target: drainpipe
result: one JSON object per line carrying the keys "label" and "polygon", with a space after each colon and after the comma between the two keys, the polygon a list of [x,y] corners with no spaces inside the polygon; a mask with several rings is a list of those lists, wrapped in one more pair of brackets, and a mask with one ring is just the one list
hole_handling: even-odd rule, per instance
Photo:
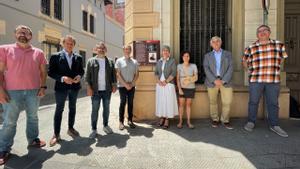
{"label": "drainpipe", "polygon": [[72,23],[71,18],[71,8],[72,10],[71,4],[71,0],[69,0],[69,31],[71,34],[72,30],[72,26],[71,21]]}
{"label": "drainpipe", "polygon": [[163,18],[162,17],[163,11],[162,7],[163,9],[163,4],[162,0],[160,0],[160,46],[164,45],[163,44]]}
{"label": "drainpipe", "polygon": [[268,13],[270,5],[270,0],[262,0],[262,4],[263,10],[264,11],[263,14],[263,23],[264,25],[268,25],[268,17],[269,11]]}

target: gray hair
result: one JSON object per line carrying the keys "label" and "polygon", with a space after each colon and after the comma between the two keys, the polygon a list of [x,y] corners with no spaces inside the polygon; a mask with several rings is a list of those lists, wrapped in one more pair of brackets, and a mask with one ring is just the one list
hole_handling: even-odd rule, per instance
{"label": "gray hair", "polygon": [[220,41],[222,44],[222,39],[218,36],[213,36],[210,41],[211,44],[213,41]]}
{"label": "gray hair", "polygon": [[32,37],[32,31],[30,27],[23,25],[18,25],[18,27],[17,25],[14,31],[15,34],[18,30],[22,29],[26,29],[30,34]]}
{"label": "gray hair", "polygon": [[168,50],[170,53],[170,47],[167,45],[163,45],[162,48],[162,50]]}
{"label": "gray hair", "polygon": [[266,28],[267,28],[268,31],[271,32],[271,28],[267,25],[263,25],[265,24],[261,25],[256,29],[256,33],[258,34],[259,29],[263,27]]}
{"label": "gray hair", "polygon": [[66,35],[66,36],[62,38],[62,44],[64,44],[66,39],[71,39],[72,40],[74,45],[76,44],[76,40],[74,36],[70,35]]}

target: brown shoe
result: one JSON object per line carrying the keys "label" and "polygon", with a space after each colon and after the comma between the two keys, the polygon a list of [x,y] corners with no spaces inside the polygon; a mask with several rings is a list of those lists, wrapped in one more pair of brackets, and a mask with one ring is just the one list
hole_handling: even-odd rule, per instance
{"label": "brown shoe", "polygon": [[52,147],[56,145],[60,140],[60,136],[56,136],[54,135],[51,139],[49,143],[50,145],[50,147]]}
{"label": "brown shoe", "polygon": [[72,138],[77,137],[79,136],[79,132],[74,129],[75,128],[70,128],[67,133],[67,134],[71,136]]}
{"label": "brown shoe", "polygon": [[6,151],[2,152],[0,152],[0,166],[5,164],[7,161],[9,157],[10,153]]}
{"label": "brown shoe", "polygon": [[32,147],[39,148],[46,146],[46,142],[43,140],[38,139],[40,138],[35,138],[28,146],[28,147]]}
{"label": "brown shoe", "polygon": [[212,121],[211,127],[212,125],[213,128],[217,128],[219,126],[219,122],[217,121]]}
{"label": "brown shoe", "polygon": [[232,126],[228,121],[227,123],[223,123],[225,128],[229,129],[230,130],[234,129],[233,128]]}

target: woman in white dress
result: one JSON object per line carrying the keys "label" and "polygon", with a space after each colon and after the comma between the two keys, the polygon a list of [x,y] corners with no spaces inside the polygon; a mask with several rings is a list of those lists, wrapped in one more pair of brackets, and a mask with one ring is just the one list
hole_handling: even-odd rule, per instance
{"label": "woman in white dress", "polygon": [[166,129],[169,127],[169,119],[174,117],[174,116],[178,115],[178,110],[177,99],[175,89],[176,66],[176,63],[174,58],[170,56],[170,48],[167,46],[163,46],[162,51],[162,58],[157,62],[155,71],[155,75],[157,79],[156,90],[156,116],[160,118],[158,125],[161,126]]}

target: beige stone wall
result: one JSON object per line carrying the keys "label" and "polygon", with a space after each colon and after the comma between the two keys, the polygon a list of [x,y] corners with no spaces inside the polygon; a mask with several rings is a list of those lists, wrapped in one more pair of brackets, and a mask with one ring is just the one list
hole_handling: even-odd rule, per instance
{"label": "beige stone wall", "polygon": [[153,29],[159,27],[160,23],[159,16],[160,18],[160,13],[153,11],[153,4],[154,0],[127,0],[125,4],[125,44],[129,44],[133,41],[140,40],[153,40]]}
{"label": "beige stone wall", "polygon": [[[155,85],[138,85],[137,88],[134,101],[134,116],[135,120],[155,119]],[[234,87],[234,91],[233,102],[232,101],[230,116],[233,118],[244,118],[248,116],[248,91],[247,87]],[[209,102],[208,98],[207,91],[204,86],[197,86],[197,88],[195,96],[192,107],[191,118],[195,119],[204,118],[210,118],[209,111]],[[289,107],[287,106],[289,103],[289,90],[283,87],[279,99],[279,106],[280,108],[279,113],[279,117],[283,119],[289,118]],[[258,118],[262,118],[266,117],[266,111],[264,106],[263,99],[261,99],[259,108],[257,113]],[[219,112],[221,112],[221,107],[219,107]]]}

